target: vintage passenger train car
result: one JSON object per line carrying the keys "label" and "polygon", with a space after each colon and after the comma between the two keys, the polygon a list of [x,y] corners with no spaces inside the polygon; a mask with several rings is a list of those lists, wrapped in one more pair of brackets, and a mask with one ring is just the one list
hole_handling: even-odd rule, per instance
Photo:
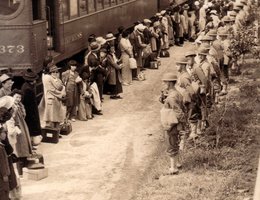
{"label": "vintage passenger train car", "polygon": [[[42,63],[46,55],[52,55],[57,63],[67,59],[83,51],[87,48],[87,39],[90,34],[104,35],[109,31],[114,31],[121,25],[128,27],[132,26],[135,21],[153,16],[156,12],[169,4],[170,0],[0,0],[0,70],[11,69],[16,76],[23,70],[27,68],[31,68],[38,73],[42,70]],[[186,1],[176,1],[182,3]]]}

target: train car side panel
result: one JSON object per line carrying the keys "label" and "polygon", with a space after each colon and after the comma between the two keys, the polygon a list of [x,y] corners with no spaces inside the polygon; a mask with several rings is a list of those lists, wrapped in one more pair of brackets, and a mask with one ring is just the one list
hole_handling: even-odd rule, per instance
{"label": "train car side panel", "polygon": [[97,35],[105,35],[109,31],[114,32],[118,27],[122,25],[126,27],[133,26],[133,22],[140,20],[140,21],[145,18],[149,18],[157,12],[157,0],[133,0],[124,4],[106,9],[101,11],[65,22],[60,25],[59,31],[60,35],[59,34],[60,45],[59,49],[65,49],[65,52],[58,57],[56,61],[59,61],[69,57],[87,48],[87,37],[93,33]]}

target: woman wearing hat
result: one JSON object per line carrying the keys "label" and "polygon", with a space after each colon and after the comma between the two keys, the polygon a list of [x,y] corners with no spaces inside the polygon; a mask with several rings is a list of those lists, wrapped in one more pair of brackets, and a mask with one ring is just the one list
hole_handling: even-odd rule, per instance
{"label": "woman wearing hat", "polygon": [[111,94],[110,98],[113,99],[122,99],[122,98],[119,94],[123,92],[122,86],[121,81],[122,83],[122,77],[120,71],[122,69],[122,65],[120,65],[118,64],[118,60],[116,57],[115,52],[115,48],[112,46],[111,46],[108,52],[107,57],[107,66],[109,70],[108,81],[108,82],[110,89]]}
{"label": "woman wearing hat", "polygon": [[122,39],[121,39],[119,44],[120,44],[121,55],[122,65],[122,84],[124,85],[128,85],[132,84],[132,71],[130,68],[130,66],[129,59],[134,57],[133,54],[133,48],[130,42],[129,37],[129,33],[128,31],[124,31],[122,34]]}
{"label": "woman wearing hat", "polygon": [[60,123],[64,122],[64,121],[66,117],[66,109],[62,102],[62,99],[66,97],[65,87],[59,77],[59,69],[56,65],[52,65],[49,69],[49,74],[44,76],[47,76],[46,80],[44,84],[44,96],[43,96],[45,104],[44,106],[44,110],[42,116],[42,120],[45,122],[46,126],[57,128],[59,127]]}
{"label": "woman wearing hat", "polygon": [[[181,167],[180,158],[179,146],[180,144],[180,132],[182,129],[182,124],[185,120],[184,117],[183,102],[181,94],[177,91],[175,86],[177,82],[177,76],[173,73],[168,73],[164,75],[162,79],[165,84],[166,88],[167,94],[163,93],[161,99],[160,97],[160,101],[164,104],[162,109],[161,112],[161,119],[166,118],[167,122],[166,124],[162,119],[162,122],[165,130],[167,133],[167,143],[168,147],[167,149],[167,153],[170,158],[170,163],[169,174],[178,174],[179,170],[177,169]],[[171,115],[174,115],[174,117],[169,116],[164,116],[165,114],[164,110],[166,111],[170,109],[171,111]],[[174,118],[176,119],[169,122],[169,117]]]}
{"label": "woman wearing hat", "polygon": [[0,76],[0,81],[2,86],[0,90],[0,97],[7,96],[5,95],[10,95],[11,93],[12,86],[14,82],[13,82],[11,77],[9,75],[5,74],[4,74]]}
{"label": "woman wearing hat", "polygon": [[32,69],[27,69],[24,74],[23,77],[25,79],[25,83],[22,85],[21,89],[23,96],[22,102],[25,108],[26,114],[25,120],[27,124],[29,129],[30,135],[32,138],[32,142],[35,147],[40,143],[42,138],[41,131],[41,127],[39,113],[37,99],[35,91],[36,91],[35,86],[37,78],[38,80],[38,75],[31,70]]}
{"label": "woman wearing hat", "polygon": [[[0,189],[1,199],[7,196],[8,194],[8,200],[10,196],[13,199],[17,198],[20,199],[22,194],[18,192],[21,191],[21,187],[18,183],[17,178],[15,171],[14,164],[14,159],[18,158],[14,155],[14,150],[11,144],[10,143],[6,133],[7,133],[7,127],[6,122],[11,119],[13,111],[12,107],[14,103],[14,99],[9,96],[5,96],[0,98],[0,136],[1,134],[0,140],[2,147],[4,147],[7,157],[8,164],[8,168],[6,169],[6,173],[0,182]],[[4,163],[1,162],[0,168],[4,167]],[[3,191],[4,195],[2,196],[1,192],[2,193]],[[1,179],[1,175],[0,174],[0,179]],[[8,175],[8,177],[5,176],[6,175]]]}

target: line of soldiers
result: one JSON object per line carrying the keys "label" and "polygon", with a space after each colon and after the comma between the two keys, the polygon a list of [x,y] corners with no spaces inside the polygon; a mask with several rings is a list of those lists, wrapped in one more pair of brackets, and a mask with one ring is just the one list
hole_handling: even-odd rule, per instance
{"label": "line of soldiers", "polygon": [[[181,150],[183,150],[184,142],[185,138],[194,140],[208,128],[208,118],[211,107],[219,102],[219,95],[227,95],[227,90],[229,78],[229,69],[232,62],[232,55],[230,50],[231,32],[235,34],[246,20],[249,14],[252,3],[250,0],[240,0],[234,3],[232,10],[228,11],[228,15],[222,17],[217,27],[208,25],[212,21],[207,21],[204,29],[200,31],[196,41],[197,48],[186,52],[184,56],[180,57],[176,62],[176,66],[178,74],[171,72],[165,74],[162,79],[165,84],[165,88],[162,92],[160,100],[164,105],[161,111],[161,118],[162,124],[167,134],[167,138],[168,146],[167,153],[170,157],[170,164],[169,174],[177,174],[181,165]],[[211,10],[206,13],[217,15],[216,12]],[[202,5],[203,8],[207,7],[208,2]],[[230,16],[230,13],[237,16]]]}

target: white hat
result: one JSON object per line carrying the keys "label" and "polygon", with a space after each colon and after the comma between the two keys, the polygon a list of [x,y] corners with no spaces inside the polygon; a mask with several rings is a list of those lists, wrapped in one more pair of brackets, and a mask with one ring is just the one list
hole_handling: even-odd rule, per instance
{"label": "white hat", "polygon": [[138,24],[136,27],[137,30],[141,32],[143,32],[146,27],[147,26],[145,26],[142,24]]}
{"label": "white hat", "polygon": [[145,19],[143,20],[145,24],[153,23],[150,21],[152,20],[147,19]]}
{"label": "white hat", "polygon": [[2,74],[0,77],[0,82],[2,83],[12,78],[6,74]]}
{"label": "white hat", "polygon": [[4,107],[8,109],[10,109],[14,104],[14,98],[10,96],[4,96],[0,98],[0,107]]}
{"label": "white hat", "polygon": [[215,14],[216,16],[217,12],[216,10],[212,10],[211,9],[210,14]]}
{"label": "white hat", "polygon": [[159,13],[162,15],[164,15],[166,12],[166,10],[163,10]]}
{"label": "white hat", "polygon": [[199,6],[200,5],[199,1],[195,1],[194,5]]}
{"label": "white hat", "polygon": [[104,45],[105,44],[107,40],[101,36],[96,38],[96,42],[100,44],[100,45]]}

